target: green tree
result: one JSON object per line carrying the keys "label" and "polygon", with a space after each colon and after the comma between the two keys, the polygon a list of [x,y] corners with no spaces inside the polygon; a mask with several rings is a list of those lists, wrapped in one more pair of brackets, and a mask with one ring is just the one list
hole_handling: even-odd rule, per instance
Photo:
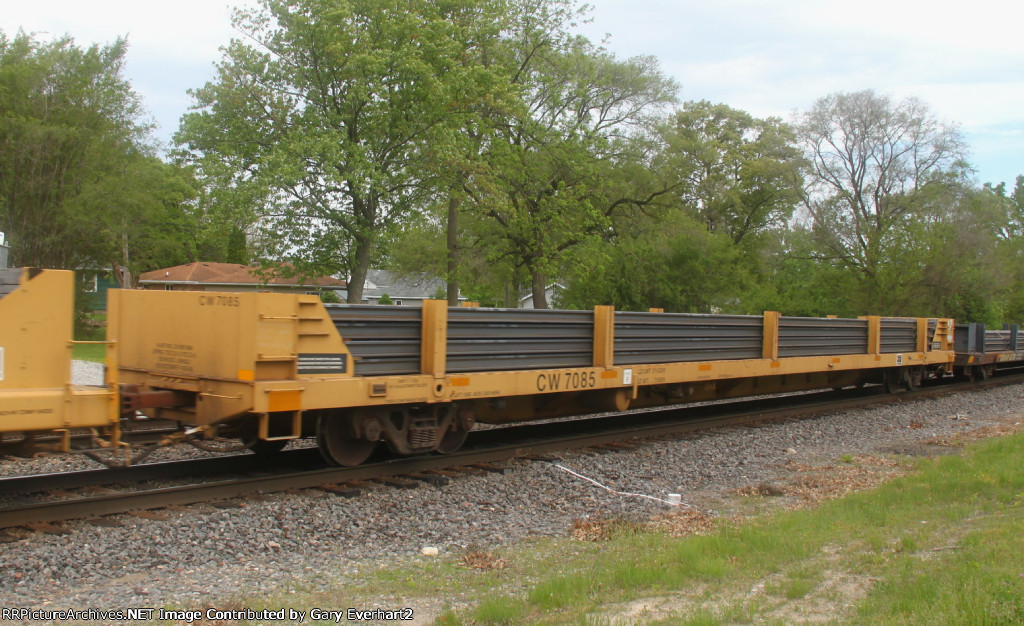
{"label": "green tree", "polygon": [[662,132],[665,143],[661,163],[678,181],[675,193],[683,209],[705,223],[709,231],[724,234],[739,245],[771,229],[784,229],[796,206],[800,203],[802,186],[801,157],[793,131],[778,118],[758,119],[743,111],[721,104],[700,101],[687,103],[671,117]]}
{"label": "green tree", "polygon": [[762,249],[759,255],[762,267],[758,268],[756,286],[744,295],[740,312],[753,313],[770,310],[793,316],[817,316],[836,315],[842,317],[855,317],[866,313],[849,294],[857,292],[858,278],[838,261],[821,257],[818,244],[811,230],[800,223],[794,223],[769,247]]}
{"label": "green tree", "polygon": [[180,222],[178,226],[187,262],[204,261],[249,264],[254,260],[254,250],[259,244],[259,231],[254,226],[257,220],[257,212],[238,195],[211,184],[211,179],[204,175],[197,176],[193,167],[187,166],[179,169],[183,178],[194,191],[187,203],[183,205]]}
{"label": "green tree", "polygon": [[577,252],[584,258],[560,298],[559,305],[569,308],[588,308],[600,304],[610,304],[621,310],[645,311],[651,308],[662,308],[669,312],[709,313],[718,312],[736,312],[741,306],[741,297],[750,287],[749,278],[740,259],[740,250],[726,235],[710,232],[700,221],[676,211],[671,211],[658,218],[634,222],[631,232],[621,235],[611,244],[601,241],[591,241]]}
{"label": "green tree", "polygon": [[902,287],[919,279],[920,226],[942,214],[942,208],[956,202],[959,191],[964,185],[964,144],[957,130],[936,120],[924,104],[913,98],[898,102],[869,90],[853,93],[835,93],[819,100],[800,118],[799,139],[811,164],[806,204],[813,220],[813,232],[818,243],[820,258],[836,261],[859,277],[859,292],[851,295],[864,310],[878,311],[889,307],[891,296],[902,296]]}
{"label": "green tree", "polygon": [[500,81],[476,64],[461,62],[474,54],[475,42],[491,38],[500,24],[491,13],[500,4],[475,1],[319,0],[262,0],[259,9],[236,11],[234,25],[246,38],[232,41],[217,67],[217,79],[193,92],[196,102],[176,137],[222,197],[238,198],[260,209],[261,236],[258,242],[276,257],[291,257],[305,273],[330,274],[345,270],[349,277],[348,301],[359,302],[366,273],[379,243],[404,217],[430,201],[436,191],[437,165],[447,153],[446,142]]}
{"label": "green tree", "polygon": [[[518,300],[521,284],[533,284],[535,293],[543,290],[547,275],[561,273],[566,251],[591,237],[607,236],[610,216],[630,205],[651,202],[646,159],[650,149],[638,131],[649,126],[648,116],[659,105],[671,100],[676,86],[659,75],[651,58],[620,61],[572,32],[576,21],[588,10],[573,0],[517,0],[491,3],[503,9],[492,14],[502,25],[493,38],[477,41],[472,62],[503,81],[502,88],[475,106],[447,131],[457,138],[440,142],[445,152],[432,148],[428,159],[436,164],[435,193],[421,219],[405,219],[394,236],[402,243],[389,246],[388,265],[401,271],[427,270],[447,277],[449,302],[453,302],[461,280],[473,299],[509,306]],[[540,292],[535,301],[545,306]]]}
{"label": "green tree", "polygon": [[1006,199],[988,189],[966,189],[957,202],[950,204],[940,218],[926,221],[919,226],[918,245],[907,249],[920,249],[921,267],[919,282],[911,288],[903,290],[908,301],[901,312],[933,315],[937,313],[952,317],[961,322],[984,322],[990,325],[1001,324],[1008,290],[1012,281],[1013,270],[1005,264],[1005,239],[1001,238],[1008,225]]}
{"label": "green tree", "polygon": [[[523,272],[515,268],[502,250],[495,247],[493,243],[500,236],[490,219],[478,211],[473,210],[471,205],[462,205],[457,225],[458,265],[457,273],[462,295],[485,306],[504,307],[515,307],[523,287],[528,282]],[[387,268],[404,275],[428,274],[443,277],[449,269],[448,263],[451,258],[445,231],[451,232],[452,222],[445,220],[444,213],[449,207],[442,203],[431,206],[432,211],[413,216],[403,222],[387,245],[388,253],[384,263]],[[451,294],[450,285],[447,296]]]}
{"label": "green tree", "polygon": [[150,123],[145,120],[141,102],[122,73],[127,42],[122,38],[109,45],[93,45],[83,50],[67,35],[46,44],[21,31],[11,39],[0,32],[0,229],[8,234],[12,264],[65,268],[112,262],[111,241],[123,239],[124,225],[131,225],[131,217],[122,210],[125,205],[148,201],[144,196],[152,178],[136,179],[137,174],[155,169],[148,137]]}
{"label": "green tree", "polygon": [[1024,321],[1024,237],[1024,177],[1018,176],[1013,190],[1008,193],[1005,183],[968,190],[945,222],[941,242],[927,268],[925,277],[932,290],[931,299],[961,322],[984,322],[990,325]]}
{"label": "green tree", "polygon": [[519,68],[515,76],[524,99],[519,114],[492,119],[496,132],[485,158],[490,170],[486,182],[491,202],[476,204],[495,225],[492,249],[501,253],[512,267],[523,269],[530,277],[534,307],[545,308],[548,277],[560,270],[567,251],[591,238],[608,235],[613,215],[627,207],[647,205],[668,190],[647,188],[614,174],[648,157],[642,131],[653,127],[653,115],[661,106],[674,101],[677,85],[662,75],[652,57],[638,57],[622,61],[583,38],[566,35],[576,5],[567,1],[556,14],[562,19],[522,30],[507,46],[508,66]]}
{"label": "green tree", "polygon": [[[83,197],[83,203],[93,208],[85,214],[95,216],[97,228],[95,246],[97,263],[104,267],[111,267],[121,287],[134,287],[141,272],[197,260],[190,253],[190,239],[196,228],[196,184],[189,172],[152,156],[125,160],[116,175],[108,177]],[[116,199],[116,206],[110,206],[111,199]]]}
{"label": "green tree", "polygon": [[[1004,321],[1024,323],[1024,176],[1017,176],[1013,190],[1007,199],[1007,229],[1002,233],[1000,262],[1002,268],[1009,272],[1011,279],[1005,310]],[[998,193],[1005,194],[1005,185],[1001,184],[997,189]]]}

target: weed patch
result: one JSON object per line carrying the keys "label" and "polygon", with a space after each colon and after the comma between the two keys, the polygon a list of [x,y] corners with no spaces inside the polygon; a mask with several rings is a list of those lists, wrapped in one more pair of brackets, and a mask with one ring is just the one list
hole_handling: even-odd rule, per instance
{"label": "weed patch", "polygon": [[480,549],[476,549],[468,551],[462,556],[461,562],[464,566],[475,569],[486,570],[504,569],[507,565],[507,561],[497,557],[491,553]]}
{"label": "weed patch", "polygon": [[790,462],[785,467],[796,474],[778,484],[760,483],[739,488],[735,491],[737,495],[754,498],[770,496],[790,496],[786,508],[795,509],[815,506],[825,501],[841,497],[850,493],[872,488],[896,477],[906,475],[912,469],[906,462],[884,457],[865,455],[845,455],[839,464],[817,466]]}

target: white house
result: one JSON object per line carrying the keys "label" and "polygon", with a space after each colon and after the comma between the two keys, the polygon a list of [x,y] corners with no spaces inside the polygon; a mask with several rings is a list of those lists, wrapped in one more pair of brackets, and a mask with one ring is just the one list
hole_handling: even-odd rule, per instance
{"label": "white house", "polygon": [[[552,306],[554,297],[562,292],[566,288],[561,283],[555,282],[551,282],[545,289],[545,298],[549,308]],[[519,299],[518,308],[529,309],[534,308],[532,289],[523,296]]]}
{"label": "white house", "polygon": [[[362,299],[362,303],[371,304],[378,304],[382,296],[387,295],[393,305],[421,307],[424,300],[433,299],[447,299],[447,283],[442,279],[424,274],[403,275],[385,270],[369,269],[364,284]],[[460,295],[458,300],[463,301],[468,299]]]}

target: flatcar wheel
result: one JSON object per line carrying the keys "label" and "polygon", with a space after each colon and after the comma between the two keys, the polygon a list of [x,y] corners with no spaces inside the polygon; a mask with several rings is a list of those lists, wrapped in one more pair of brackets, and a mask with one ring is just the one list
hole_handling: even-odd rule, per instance
{"label": "flatcar wheel", "polygon": [[469,431],[461,429],[447,431],[442,438],[437,448],[437,452],[444,454],[450,454],[459,450],[468,437]]}
{"label": "flatcar wheel", "polygon": [[883,374],[883,382],[886,393],[893,394],[899,393],[906,390],[905,381],[902,371],[898,368],[887,368]]}
{"label": "flatcar wheel", "polygon": [[351,425],[344,419],[327,415],[321,415],[317,424],[317,432],[318,446],[321,454],[329,464],[341,466],[356,466],[366,461],[376,447],[377,442],[353,437]]}
{"label": "flatcar wheel", "polygon": [[973,365],[966,369],[967,375],[967,379],[974,382],[988,378],[988,372],[986,372],[984,367],[979,365]]}
{"label": "flatcar wheel", "polygon": [[907,389],[912,391],[920,387],[925,377],[925,371],[923,366],[916,366],[905,369],[905,385]]}

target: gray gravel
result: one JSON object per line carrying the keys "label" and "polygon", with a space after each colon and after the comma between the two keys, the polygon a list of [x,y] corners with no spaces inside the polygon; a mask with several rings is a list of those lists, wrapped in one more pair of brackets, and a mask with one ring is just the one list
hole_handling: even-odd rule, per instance
{"label": "gray gravel", "polygon": [[[122,527],[105,528],[78,521],[66,524],[71,534],[57,536],[23,530],[10,531],[16,540],[0,546],[0,605],[8,607],[83,607],[176,606],[187,608],[216,605],[243,592],[252,598],[283,592],[294,584],[308,589],[346,584],[363,565],[417,557],[423,546],[439,546],[442,555],[473,545],[488,548],[539,535],[566,536],[574,520],[590,517],[648,516],[668,509],[646,499],[616,496],[561,471],[548,463],[519,461],[510,475],[466,476],[439,488],[425,485],[413,490],[382,488],[350,500],[312,491],[244,499],[242,509],[217,509],[205,504],[168,512],[164,521],[118,515]],[[865,453],[1017,419],[1024,410],[1024,384],[989,391],[969,392],[761,427],[719,429],[694,436],[646,442],[634,451],[602,455],[564,453],[559,463],[618,490],[663,497],[672,492],[713,513],[730,490],[780,476],[787,461],[813,462],[834,461],[845,454]],[[0,459],[1,474],[54,464],[65,468],[64,456],[46,456],[29,461]]]}
{"label": "gray gravel", "polygon": [[73,385],[102,385],[104,376],[104,366],[102,363],[77,360],[72,360],[71,379]]}

